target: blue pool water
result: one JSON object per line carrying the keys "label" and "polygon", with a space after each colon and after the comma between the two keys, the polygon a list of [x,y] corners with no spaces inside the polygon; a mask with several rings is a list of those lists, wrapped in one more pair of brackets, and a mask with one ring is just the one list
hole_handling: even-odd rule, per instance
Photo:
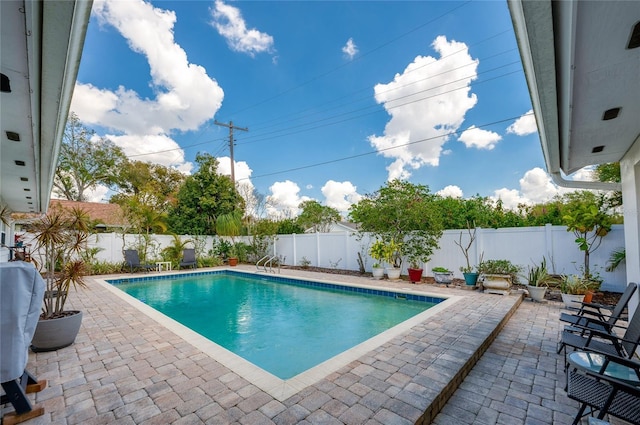
{"label": "blue pool water", "polygon": [[[219,272],[210,274],[173,275],[165,279],[130,280],[126,283],[115,281],[120,289],[207,338],[282,379],[288,379],[424,311],[441,300],[416,297],[423,301],[412,300],[392,292],[357,289],[339,290],[339,285],[329,285],[321,283],[279,278],[270,278],[235,272]],[[382,295],[365,295],[362,291],[378,293]]]}

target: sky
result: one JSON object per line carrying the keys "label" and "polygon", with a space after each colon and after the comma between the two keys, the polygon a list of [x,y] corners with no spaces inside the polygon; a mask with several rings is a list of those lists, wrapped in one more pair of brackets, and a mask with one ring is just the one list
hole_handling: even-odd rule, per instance
{"label": "sky", "polygon": [[[207,152],[220,160],[219,172],[230,175],[229,124],[234,123],[234,172],[238,183],[269,198],[271,217],[295,217],[301,201],[312,199],[346,213],[350,205],[396,178],[427,186],[440,195],[467,198],[477,195],[500,199],[506,207],[544,202],[561,192],[547,175],[530,99],[506,1],[183,1],[95,0],[71,107],[85,126],[120,146],[129,158],[163,164],[189,174],[196,171],[195,154]],[[100,187],[90,197],[95,201],[106,201],[111,193]]]}

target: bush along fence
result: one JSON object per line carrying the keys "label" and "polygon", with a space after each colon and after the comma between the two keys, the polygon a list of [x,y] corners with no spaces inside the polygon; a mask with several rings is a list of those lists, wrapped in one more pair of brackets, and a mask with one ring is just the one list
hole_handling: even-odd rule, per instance
{"label": "bush along fence", "polygon": [[[506,259],[524,269],[538,263],[545,257],[550,274],[579,274],[584,255],[576,243],[574,234],[564,226],[547,225],[538,227],[489,229],[475,228],[475,238],[468,251],[471,266],[476,266],[481,258],[485,260]],[[282,265],[297,266],[303,265],[333,269],[364,270],[370,273],[375,262],[369,255],[369,249],[374,240],[366,234],[361,237],[351,232],[337,232],[285,235],[278,235],[271,239],[265,253],[278,255]],[[606,271],[607,262],[612,252],[624,247],[623,225],[614,225],[597,251],[591,254],[592,272],[598,273],[603,280],[601,289],[622,292],[626,286],[626,271],[623,264],[611,273]],[[460,267],[466,266],[466,258],[456,242],[469,237],[468,229],[444,231],[439,243],[439,248],[434,251],[429,261],[423,264],[424,275],[432,276],[432,268],[437,266],[446,268],[454,272],[455,277],[462,278]],[[114,263],[123,262],[123,249],[134,248],[141,243],[141,235],[124,235],[116,233],[103,233],[92,236],[89,246],[94,248],[96,260]],[[151,260],[158,258],[161,251],[174,243],[174,235],[149,235],[147,239],[147,257]],[[214,236],[179,236],[182,241],[192,241],[189,247],[196,246],[199,255],[205,255],[213,249],[220,237]],[[251,237],[235,237],[236,241],[251,243]],[[408,260],[404,259],[401,273],[407,274]],[[30,239],[28,233],[23,239],[28,243]]]}

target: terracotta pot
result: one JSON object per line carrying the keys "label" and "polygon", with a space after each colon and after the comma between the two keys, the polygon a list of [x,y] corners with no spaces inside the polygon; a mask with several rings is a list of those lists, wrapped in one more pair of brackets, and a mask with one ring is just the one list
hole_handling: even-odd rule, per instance
{"label": "terracotta pot", "polygon": [[583,302],[587,303],[591,303],[594,293],[593,291],[589,291],[584,295],[584,299]]}
{"label": "terracotta pot", "polygon": [[229,257],[231,258],[228,258],[228,262],[229,266],[237,266],[238,262],[238,258],[233,257]]}

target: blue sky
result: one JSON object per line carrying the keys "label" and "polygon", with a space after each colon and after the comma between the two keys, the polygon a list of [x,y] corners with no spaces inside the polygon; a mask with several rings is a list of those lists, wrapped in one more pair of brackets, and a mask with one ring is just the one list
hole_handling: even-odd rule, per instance
{"label": "blue sky", "polygon": [[[172,1],[109,0],[95,1],[71,109],[89,127],[121,146],[130,158],[160,163],[193,173],[196,152],[207,152],[220,159],[220,171],[229,174],[228,128],[213,124],[215,120],[250,129],[246,132],[235,130],[235,173],[240,185],[255,189],[269,200],[269,213],[277,217],[296,215],[298,203],[309,198],[344,211],[363,195],[375,191],[391,178],[404,178],[447,196],[469,197],[478,194],[502,199],[506,206],[546,201],[558,192],[546,173],[522,66],[505,1],[390,1]],[[102,200],[110,195],[98,187],[93,199]]]}

